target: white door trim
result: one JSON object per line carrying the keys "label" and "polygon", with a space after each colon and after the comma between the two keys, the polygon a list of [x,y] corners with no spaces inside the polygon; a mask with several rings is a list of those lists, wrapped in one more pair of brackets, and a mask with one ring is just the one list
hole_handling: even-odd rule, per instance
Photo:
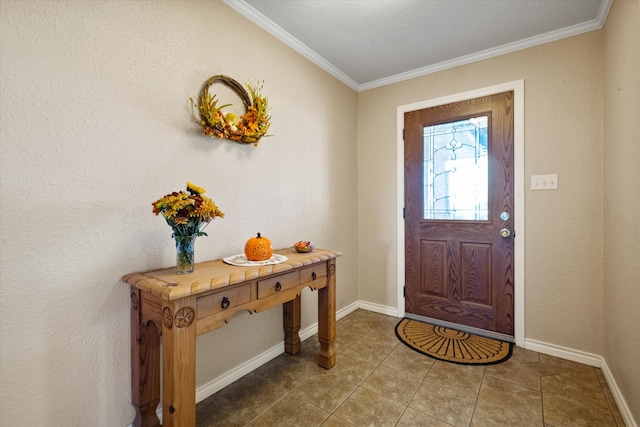
{"label": "white door trim", "polygon": [[525,270],[524,243],[525,239],[524,226],[524,194],[525,190],[524,167],[524,80],[515,81],[452,95],[399,106],[397,108],[397,198],[398,217],[397,228],[397,284],[398,317],[404,317],[405,311],[404,287],[405,283],[405,255],[404,251],[405,243],[403,210],[404,206],[404,142],[403,138],[404,114],[408,112],[508,91],[514,91],[514,200],[515,206],[514,231],[515,235],[514,274],[514,338],[517,346],[524,347],[525,333]]}

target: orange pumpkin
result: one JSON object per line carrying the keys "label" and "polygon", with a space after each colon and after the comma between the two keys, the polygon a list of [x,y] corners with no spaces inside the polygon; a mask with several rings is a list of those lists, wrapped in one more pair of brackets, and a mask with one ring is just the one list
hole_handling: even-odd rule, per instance
{"label": "orange pumpkin", "polygon": [[257,233],[257,237],[250,238],[246,243],[244,251],[247,259],[251,261],[259,261],[268,260],[273,254],[273,250],[271,241],[267,237],[262,237],[260,233]]}

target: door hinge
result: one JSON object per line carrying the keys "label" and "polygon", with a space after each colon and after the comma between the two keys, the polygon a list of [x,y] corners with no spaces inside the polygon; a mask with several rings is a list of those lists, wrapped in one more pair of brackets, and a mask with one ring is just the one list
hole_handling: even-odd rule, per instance
{"label": "door hinge", "polygon": [[403,297],[407,298],[406,297],[406,286],[404,286],[403,289]]}
{"label": "door hinge", "polygon": [[403,219],[406,219],[406,208],[403,207]]}
{"label": "door hinge", "polygon": [[405,129],[403,129],[402,132],[402,139],[405,140]]}

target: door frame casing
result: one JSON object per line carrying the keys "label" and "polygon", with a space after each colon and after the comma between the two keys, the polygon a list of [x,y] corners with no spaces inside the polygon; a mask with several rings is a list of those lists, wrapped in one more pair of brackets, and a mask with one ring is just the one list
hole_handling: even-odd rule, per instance
{"label": "door frame casing", "polygon": [[397,204],[398,211],[397,232],[397,302],[397,317],[401,318],[405,316],[405,299],[404,295],[405,277],[405,223],[403,212],[405,204],[404,159],[404,114],[408,112],[495,94],[510,91],[514,91],[514,234],[514,339],[517,346],[524,347],[525,333],[525,287],[524,244],[525,240],[524,225],[524,196],[525,190],[524,167],[524,79],[506,83],[400,106],[397,107]]}

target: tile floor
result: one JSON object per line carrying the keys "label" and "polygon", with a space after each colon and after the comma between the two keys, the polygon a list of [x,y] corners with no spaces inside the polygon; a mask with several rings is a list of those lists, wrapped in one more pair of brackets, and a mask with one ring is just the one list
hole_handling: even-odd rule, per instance
{"label": "tile floor", "polygon": [[250,427],[277,426],[313,427],[408,426],[554,426],[623,427],[624,423],[600,369],[518,348],[509,360],[501,364],[486,366],[465,366],[436,361],[408,348],[397,339],[393,329],[400,319],[364,310],[357,310],[338,321],[336,338],[337,364],[332,370],[324,370],[316,365],[317,337],[312,337],[303,342],[301,353],[295,356],[283,354],[220,391],[197,405],[197,427]]}

